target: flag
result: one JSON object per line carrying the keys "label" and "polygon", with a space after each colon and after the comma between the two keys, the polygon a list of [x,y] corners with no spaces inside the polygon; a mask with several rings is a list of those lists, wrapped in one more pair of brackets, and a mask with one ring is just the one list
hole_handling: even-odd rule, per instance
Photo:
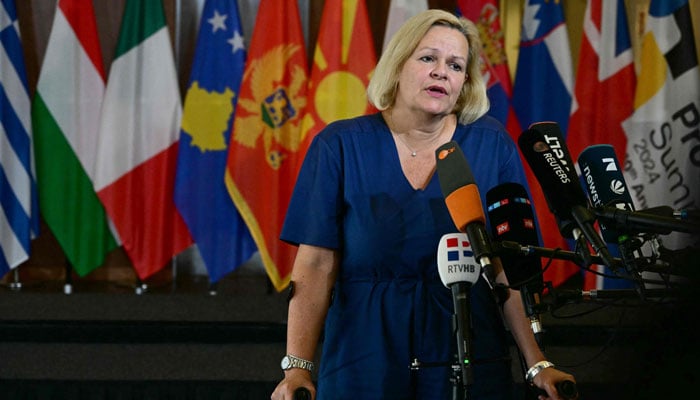
{"label": "flag", "polygon": [[336,120],[354,117],[368,113],[375,109],[367,101],[366,88],[376,63],[376,56],[365,1],[361,0],[330,0],[325,2],[320,24],[318,39],[315,50],[308,91],[309,102],[303,125],[303,136],[309,140],[329,123]]}
{"label": "flag", "polygon": [[[659,206],[669,206],[676,210],[697,209],[700,204],[700,74],[688,0],[662,1],[651,0],[641,47],[640,66],[634,102],[634,114],[622,123],[627,139],[627,156],[624,177],[632,193],[636,210]],[[662,237],[662,246],[672,249],[680,249],[693,244],[698,245],[697,238],[690,234],[675,232]]]}
{"label": "flag", "polygon": [[189,86],[185,97],[175,184],[175,202],[191,233],[209,274],[210,282],[215,283],[249,258],[255,251],[255,244],[246,226],[227,191],[224,180],[229,143],[229,136],[235,112],[235,108],[246,59],[246,52],[236,0],[207,0],[203,8]]}
{"label": "flag", "polygon": [[[564,135],[566,135],[570,112],[573,82],[570,47],[562,7],[559,1],[527,0],[523,9],[523,19],[519,55],[513,89],[513,107],[520,125],[523,129],[536,122],[553,121],[559,125]],[[536,216],[538,220],[544,247],[568,249],[568,245],[559,232],[554,216],[549,210],[542,191],[531,170],[526,166],[526,173]],[[543,277],[555,287],[579,271],[577,266],[555,259]]]}
{"label": "flag", "polygon": [[117,230],[126,251],[140,279],[145,279],[162,269],[171,258],[193,243],[185,223],[174,205],[174,183],[179,129],[182,111],[172,49],[161,2],[146,0],[127,0],[125,7],[114,59],[110,69],[101,116],[94,186]]}
{"label": "flag", "polygon": [[93,174],[95,170],[100,111],[105,88],[105,74],[93,6],[91,0],[60,0],[57,5],[53,23],[37,86],[37,91],[32,103],[32,119],[34,132],[37,176],[41,214],[60,245],[67,259],[79,275],[83,276],[102,265],[106,254],[119,245],[112,234],[104,208],[93,188]]}
{"label": "flag", "polygon": [[0,11],[0,277],[29,258],[31,239],[37,235],[39,230],[39,217],[32,146],[32,133],[29,91],[14,0],[2,0]]}
{"label": "flag", "polygon": [[301,153],[302,143],[301,120],[306,103],[307,59],[297,0],[261,0],[258,11],[238,100],[228,153],[225,180],[229,194],[247,225],[256,244],[263,264],[275,288],[280,292],[288,285],[296,248],[280,240],[279,236],[303,154]]}
{"label": "flag", "polygon": [[497,0],[457,0],[457,6],[459,14],[474,22],[478,29],[483,46],[482,61],[482,71],[487,83],[487,93],[491,106],[488,113],[505,125],[512,136],[516,139],[521,130],[511,105],[512,89],[512,84],[505,51],[504,33],[501,28],[498,4]]}
{"label": "flag", "polygon": [[[572,108],[567,139],[567,144],[572,155],[581,153],[586,147],[596,144],[612,144],[620,164],[624,164],[626,148],[626,137],[621,123],[631,116],[634,108],[633,103],[636,80],[631,38],[629,33],[627,16],[623,0],[610,1],[592,0],[587,3],[583,23],[583,33],[581,42]],[[584,290],[601,289],[626,288],[635,286],[631,281],[620,279],[607,279],[602,275],[588,273],[584,275]],[[610,270],[602,264],[592,267],[602,274],[613,274]],[[615,245],[609,245],[611,253],[619,258],[619,253]]]}
{"label": "flag", "polygon": [[391,0],[389,8],[384,37],[383,46],[385,50],[388,43],[398,29],[410,18],[428,9],[427,0]]}

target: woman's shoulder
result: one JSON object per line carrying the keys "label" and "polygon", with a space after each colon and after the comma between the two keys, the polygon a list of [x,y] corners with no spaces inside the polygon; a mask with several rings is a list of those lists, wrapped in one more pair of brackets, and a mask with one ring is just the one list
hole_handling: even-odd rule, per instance
{"label": "woman's shoulder", "polygon": [[497,119],[487,114],[481,117],[475,121],[471,123],[467,124],[460,124],[460,126],[466,129],[479,130],[486,132],[499,132],[497,133],[505,132],[505,128],[501,122]]}
{"label": "woman's shoulder", "polygon": [[458,132],[461,132],[461,137],[466,140],[479,138],[482,140],[493,141],[497,141],[499,142],[503,140],[512,141],[510,136],[501,122],[495,118],[488,115],[486,115],[469,124],[458,124]]}
{"label": "woman's shoulder", "polygon": [[330,122],[323,130],[323,132],[372,132],[377,130],[384,122],[381,113],[373,113],[371,114],[362,115],[350,118],[340,119]]}

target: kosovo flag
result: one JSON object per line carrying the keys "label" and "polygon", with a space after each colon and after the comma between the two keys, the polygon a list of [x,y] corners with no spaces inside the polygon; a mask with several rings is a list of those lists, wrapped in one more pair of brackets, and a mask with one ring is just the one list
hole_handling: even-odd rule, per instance
{"label": "kosovo flag", "polygon": [[246,58],[246,53],[236,0],[207,0],[203,9],[190,80],[184,104],[175,187],[175,202],[191,233],[208,271],[211,284],[215,283],[249,258],[256,249],[253,239],[227,191],[224,181],[229,145],[229,135],[234,118],[237,99]]}

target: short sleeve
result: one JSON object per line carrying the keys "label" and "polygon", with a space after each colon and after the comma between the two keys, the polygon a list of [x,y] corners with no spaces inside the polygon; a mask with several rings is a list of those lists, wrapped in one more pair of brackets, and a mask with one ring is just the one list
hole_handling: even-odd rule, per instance
{"label": "short sleeve", "polygon": [[329,141],[327,135],[319,134],[313,140],[308,150],[299,173],[292,195],[283,226],[280,239],[294,245],[305,244],[336,249],[340,248],[342,227],[342,176],[341,147],[339,141]]}

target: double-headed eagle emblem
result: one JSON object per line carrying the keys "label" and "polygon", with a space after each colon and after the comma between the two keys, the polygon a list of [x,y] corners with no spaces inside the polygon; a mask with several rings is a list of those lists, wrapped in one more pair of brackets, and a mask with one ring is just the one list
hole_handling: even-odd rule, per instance
{"label": "double-headed eagle emblem", "polygon": [[278,169],[284,161],[285,152],[296,152],[303,139],[301,127],[301,115],[306,105],[305,89],[306,74],[302,65],[296,64],[292,66],[291,79],[288,86],[283,83],[288,62],[302,47],[297,44],[285,44],[274,47],[262,57],[252,61],[243,78],[244,85],[247,81],[253,98],[239,97],[238,108],[233,130],[233,139],[241,145],[251,148],[255,148],[261,135],[267,163],[274,169]]}

